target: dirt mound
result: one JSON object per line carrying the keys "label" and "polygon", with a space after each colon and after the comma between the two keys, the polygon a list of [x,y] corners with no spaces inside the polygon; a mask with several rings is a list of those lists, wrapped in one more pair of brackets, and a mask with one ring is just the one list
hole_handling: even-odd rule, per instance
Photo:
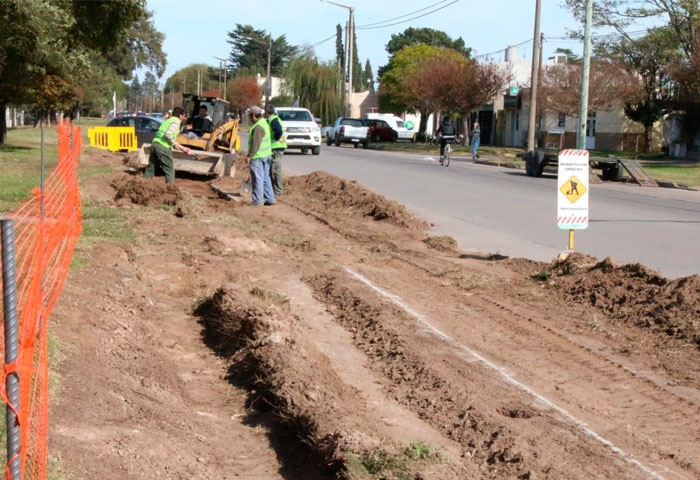
{"label": "dirt mound", "polygon": [[114,181],[112,185],[116,190],[115,201],[127,200],[135,204],[146,206],[157,205],[161,204],[168,205],[175,205],[178,199],[183,195],[181,190],[176,185],[170,184],[165,184],[161,178],[147,179],[141,176],[124,176]]}
{"label": "dirt mound", "polygon": [[396,202],[390,201],[353,181],[334,176],[320,171],[306,175],[289,178],[287,195],[302,199],[306,198],[322,204],[326,210],[339,212],[343,215],[369,217],[377,221],[382,221],[413,230],[424,231],[428,226],[426,222],[413,216],[404,206]]}
{"label": "dirt mound", "polygon": [[264,287],[245,288],[239,285],[228,285],[218,289],[216,293],[195,310],[204,327],[206,342],[220,354],[231,359],[230,376],[250,390],[249,403],[251,407],[271,412],[275,419],[304,440],[306,453],[336,478],[363,478],[368,473],[382,472],[382,478],[423,478],[420,472],[444,473],[455,468],[447,464],[442,465],[440,455],[421,445],[396,446],[388,442],[376,420],[368,418],[365,410],[356,407],[364,402],[356,391],[340,380],[329,364],[328,359],[299,331],[296,320],[288,312],[288,300]]}
{"label": "dirt mound", "polygon": [[603,311],[613,318],[641,328],[650,329],[657,333],[663,333],[675,339],[690,342],[700,349],[700,277],[692,276],[671,281],[661,276],[656,272],[640,264],[619,265],[615,259],[607,258],[602,261],[582,254],[573,254],[565,260],[554,264],[549,269],[554,284],[571,301],[589,303]]}
{"label": "dirt mound", "polygon": [[134,177],[126,176],[114,181],[112,185],[116,189],[115,200],[118,204],[127,201],[141,206],[163,205],[176,206],[175,214],[179,217],[187,217],[195,215],[201,208],[191,193],[181,189],[175,185],[166,184],[160,179],[149,179],[139,176]]}

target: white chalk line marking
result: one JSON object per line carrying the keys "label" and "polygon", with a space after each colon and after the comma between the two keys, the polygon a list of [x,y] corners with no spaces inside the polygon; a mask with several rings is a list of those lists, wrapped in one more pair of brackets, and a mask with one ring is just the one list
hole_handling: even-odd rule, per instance
{"label": "white chalk line marking", "polygon": [[[563,408],[558,406],[545,397],[506,373],[504,368],[500,367],[466,346],[456,343],[451,337],[434,326],[422,315],[418,313],[405,304],[399,296],[388,292],[376,286],[365,277],[346,266],[344,269],[351,275],[382,296],[390,300],[396,305],[405,311],[436,336],[451,345],[464,351],[486,366],[495,371],[508,383],[524,391],[560,414],[571,422],[588,436],[600,442],[628,463],[635,466],[653,478],[660,480],[667,480],[665,477],[638,461],[633,455],[626,452],[595,432],[584,422],[575,417]],[[680,478],[686,478],[679,475]]]}

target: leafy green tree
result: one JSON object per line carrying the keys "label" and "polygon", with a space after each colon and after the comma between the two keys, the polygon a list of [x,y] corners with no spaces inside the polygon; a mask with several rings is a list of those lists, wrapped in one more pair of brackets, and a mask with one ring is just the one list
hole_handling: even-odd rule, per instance
{"label": "leafy green tree", "polygon": [[370,93],[374,93],[375,91],[374,81],[373,74],[371,66],[369,59],[367,59],[365,64],[365,68],[363,72],[362,80],[363,86],[369,89]]}
{"label": "leafy green tree", "polygon": [[130,84],[129,89],[129,94],[128,98],[129,104],[129,108],[133,110],[143,110],[143,89],[140,81],[138,75],[134,75]]}
{"label": "leafy green tree", "polygon": [[[94,52],[107,59],[109,66],[128,76],[135,67],[149,65],[159,66],[164,69],[165,57],[160,50],[162,39],[152,38],[146,44],[143,36],[146,31],[155,32],[150,21],[150,13],[145,10],[145,0],[90,1],[86,0],[0,0],[0,19],[4,27],[0,30],[0,143],[4,143],[6,136],[5,111],[8,104],[31,104],[44,116],[51,110],[71,108],[87,97],[86,81],[92,69],[91,61]],[[138,53],[151,53],[147,59]],[[122,60],[118,67],[116,59]]]}
{"label": "leafy green tree", "polygon": [[[421,43],[403,47],[391,57],[380,79],[379,96],[379,107],[382,112],[421,112],[419,132],[426,132],[427,117],[436,107],[431,98],[415,88],[414,81],[424,64],[430,59],[445,53],[444,48]],[[455,57],[462,57],[458,52],[454,52]]]}
{"label": "leafy green tree", "polygon": [[[430,46],[450,48],[460,53],[466,58],[471,58],[471,48],[467,48],[463,39],[460,37],[454,40],[444,32],[430,28],[416,28],[410,27],[402,33],[391,35],[390,39],[386,46],[387,53],[392,56],[408,46],[422,44]],[[381,66],[378,71],[378,77],[382,76],[386,66]]]}
{"label": "leafy green tree", "polygon": [[337,23],[336,30],[336,60],[338,64],[339,70],[338,69],[339,75],[344,71],[345,65],[345,50],[343,38],[343,33],[341,25]]}
{"label": "leafy green tree", "polygon": [[293,58],[285,72],[285,95],[299,100],[299,105],[308,109],[316,116],[321,118],[324,124],[331,123],[339,115],[339,95],[337,70],[335,62],[323,63],[319,62],[311,50],[307,50]]}
{"label": "leafy green tree", "polygon": [[288,45],[285,34],[275,39],[263,30],[258,30],[249,25],[236,24],[235,30],[227,32],[228,42],[232,47],[229,59],[233,67],[234,72],[240,69],[250,74],[267,75],[268,49],[270,49],[270,56],[271,74],[278,77],[289,61],[298,51],[297,46]]}

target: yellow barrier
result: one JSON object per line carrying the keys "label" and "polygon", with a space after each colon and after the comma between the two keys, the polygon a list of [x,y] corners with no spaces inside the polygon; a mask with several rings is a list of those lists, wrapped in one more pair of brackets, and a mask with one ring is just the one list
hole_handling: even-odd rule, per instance
{"label": "yellow barrier", "polygon": [[134,127],[95,127],[88,129],[88,137],[90,142],[90,146],[115,152],[120,151],[127,151],[129,152],[138,150],[138,143]]}

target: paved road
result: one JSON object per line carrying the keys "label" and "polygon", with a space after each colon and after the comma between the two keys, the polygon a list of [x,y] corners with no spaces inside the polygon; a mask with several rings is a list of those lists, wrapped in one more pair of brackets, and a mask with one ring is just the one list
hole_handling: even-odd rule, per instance
{"label": "paved road", "polygon": [[[555,175],[539,178],[527,177],[523,170],[475,164],[464,157],[457,157],[448,168],[440,167],[432,157],[421,154],[355,149],[351,147],[328,147],[324,145],[320,156],[303,155],[291,150],[284,156],[283,167],[286,174],[298,175],[320,170],[357,181],[374,191],[403,204],[412,211],[434,224],[432,233],[452,236],[466,252],[496,253],[513,257],[522,257],[549,262],[559,253],[568,249],[568,231],[559,229],[556,224],[557,204]],[[700,243],[700,192],[675,189],[644,187],[629,184],[606,183],[590,185],[589,212],[589,229],[575,232],[574,249],[601,259],[610,256],[622,263],[643,263],[671,279],[700,273],[700,256],[696,253]]]}

